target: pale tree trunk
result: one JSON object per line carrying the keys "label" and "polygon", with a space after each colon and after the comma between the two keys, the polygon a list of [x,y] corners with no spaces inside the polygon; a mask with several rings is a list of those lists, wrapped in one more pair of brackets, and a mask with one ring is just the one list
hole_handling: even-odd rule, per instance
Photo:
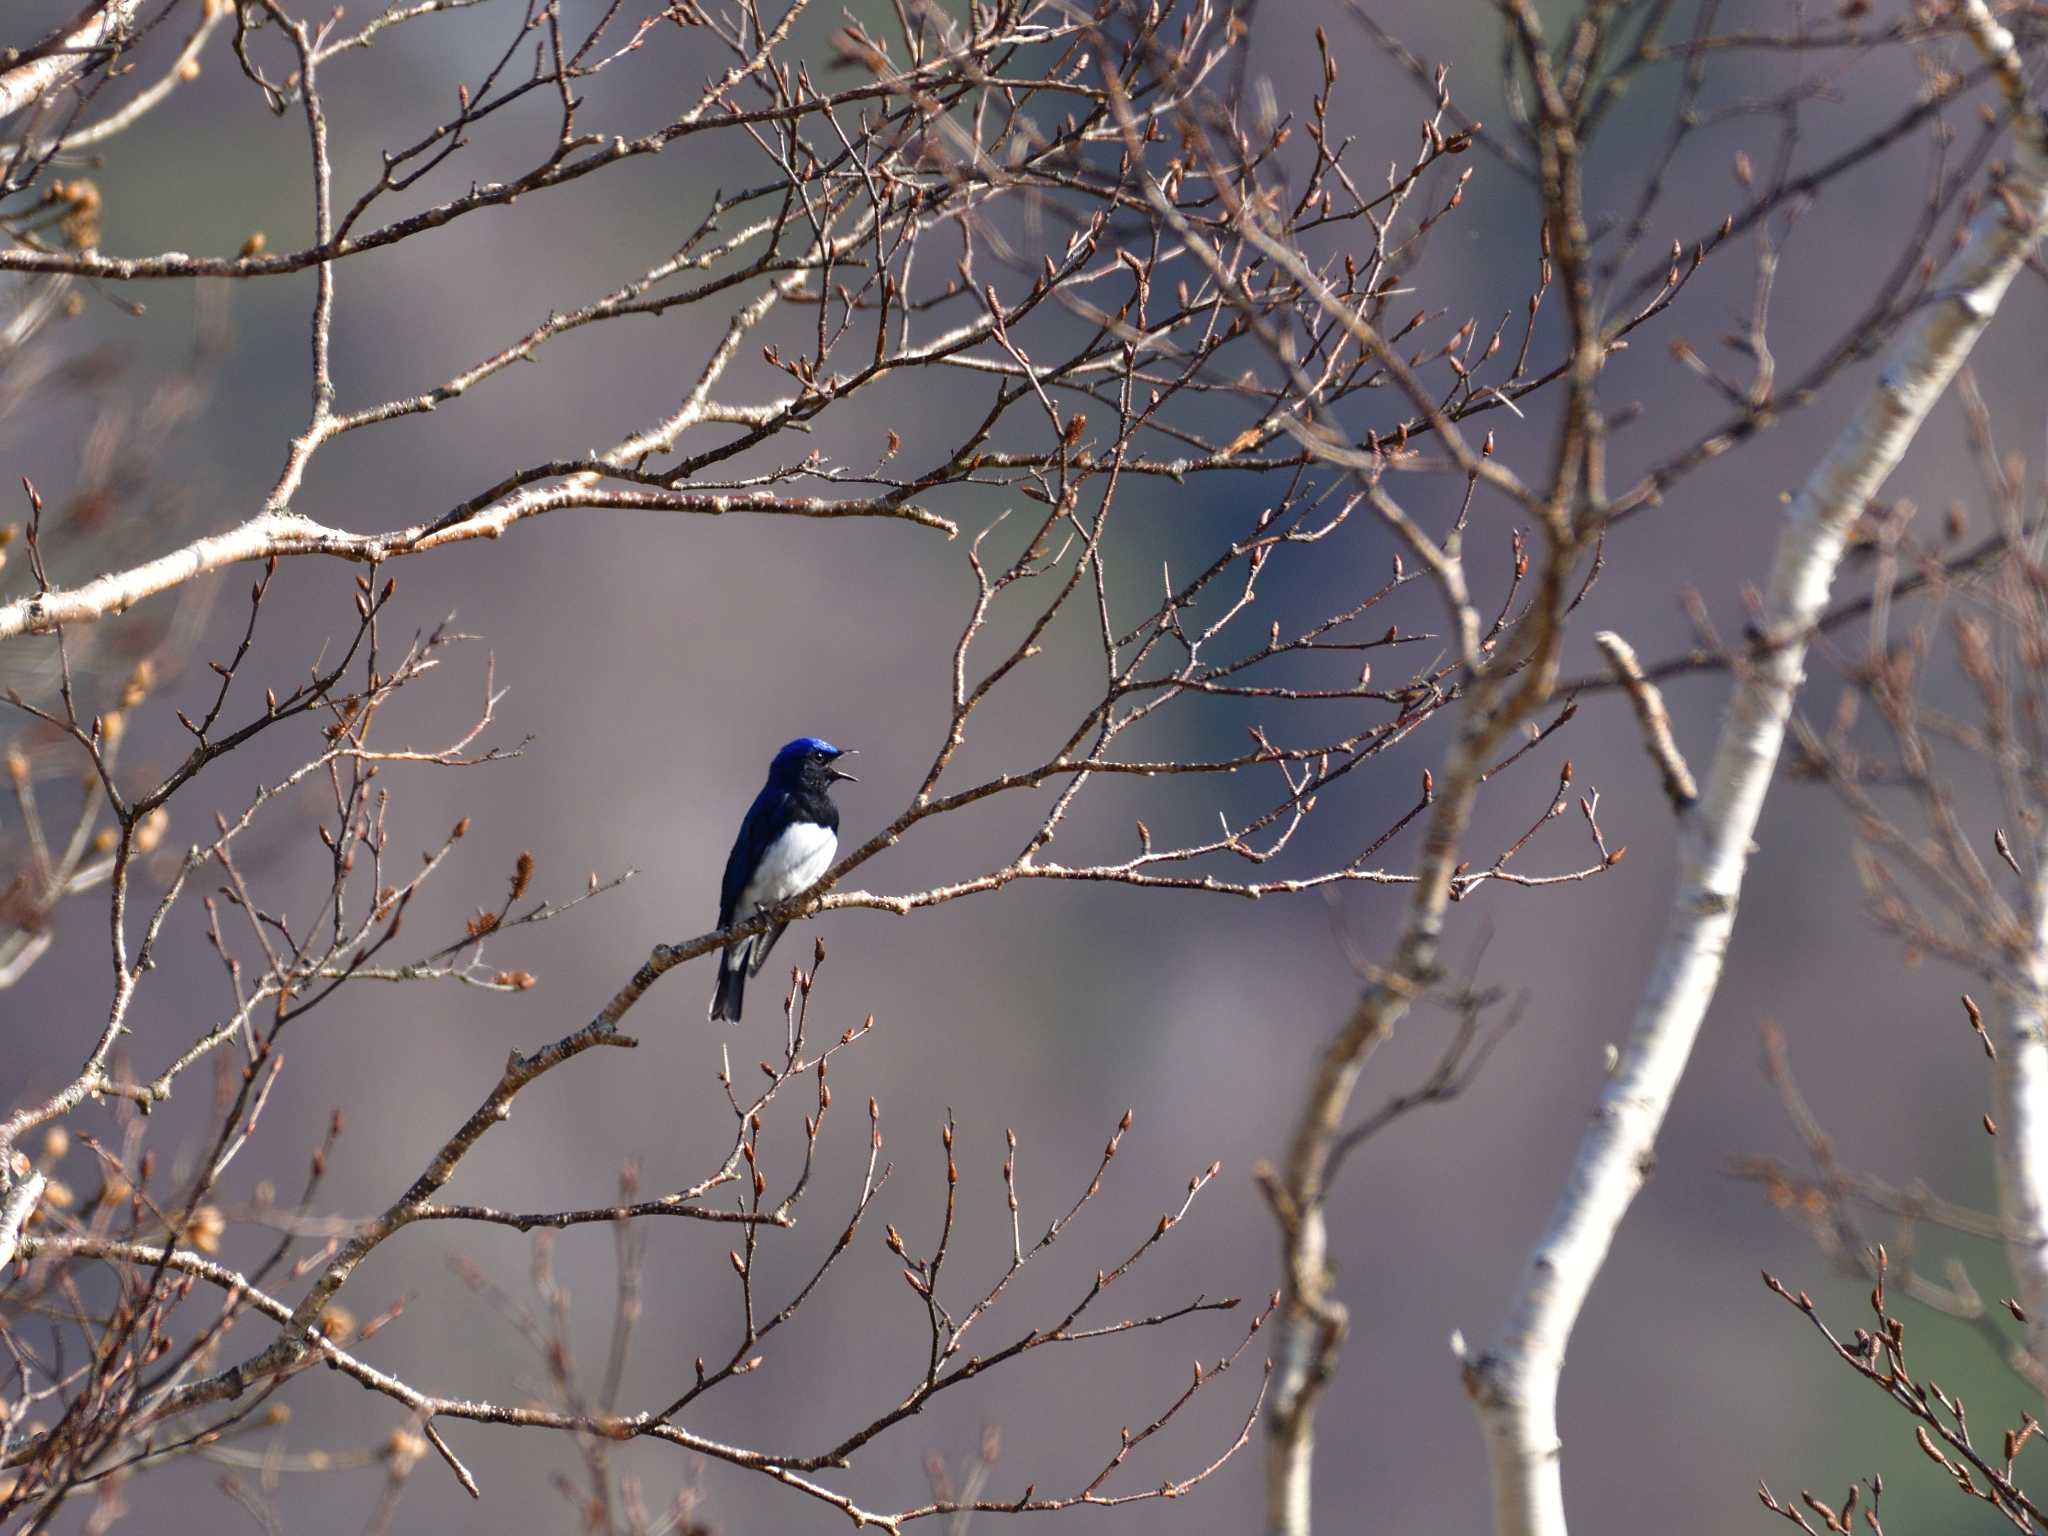
{"label": "pale tree trunk", "polygon": [[2026,930],[2030,943],[2007,975],[1999,978],[1994,998],[1992,1031],[1998,1053],[1994,1069],[1994,1116],[1999,1131],[1994,1141],[2001,1215],[2008,1231],[2007,1246],[2017,1298],[2025,1311],[2027,1349],[2037,1362],[2048,1363],[2048,826],[2034,840],[2032,874],[2027,886]]}
{"label": "pale tree trunk", "polygon": [[63,36],[52,39],[46,49],[13,68],[0,72],[0,119],[31,106],[51,90],[69,81],[97,58],[101,50],[113,46],[126,36],[140,7],[140,0],[107,0],[84,11]]}
{"label": "pale tree trunk", "polygon": [[[1719,980],[1753,836],[1803,670],[1807,634],[1822,614],[1851,528],[1910,444],[1919,426],[1987,326],[2048,216],[2048,160],[2039,119],[2028,109],[2015,44],[1981,0],[1961,0],[1958,11],[2014,108],[2016,151],[2004,185],[1935,282],[1933,296],[1889,351],[1878,385],[1803,487],[1780,533],[1761,618],[1770,644],[1739,677],[1702,796],[1679,820],[1679,877],[1662,942],[1628,1037],[1578,1149],[1552,1217],[1527,1261],[1505,1328],[1493,1348],[1467,1365],[1466,1378],[1489,1444],[1498,1536],[1561,1536],[1566,1530],[1555,1400],[1569,1335],[1631,1200],[1647,1176],[1654,1143]],[[2048,1183],[2048,1125],[2036,1114],[2011,1153],[2034,1211]],[[2014,1051],[2005,1069],[2016,1090],[2048,1089],[2048,1047],[2041,1043],[2037,1011],[2026,1051]]]}
{"label": "pale tree trunk", "polygon": [[46,1176],[39,1171],[32,1169],[16,1181],[0,1200],[0,1279],[4,1279],[6,1269],[18,1250],[23,1228],[33,1214],[46,1186]]}

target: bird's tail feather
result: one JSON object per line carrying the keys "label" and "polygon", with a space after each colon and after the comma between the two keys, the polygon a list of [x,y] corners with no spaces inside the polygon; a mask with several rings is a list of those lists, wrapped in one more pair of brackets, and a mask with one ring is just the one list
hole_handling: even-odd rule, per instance
{"label": "bird's tail feather", "polygon": [[748,975],[759,975],[770,952],[789,925],[785,924],[770,929],[765,935],[757,937],[751,941],[751,957],[746,966]]}
{"label": "bird's tail feather", "polygon": [[717,985],[708,1013],[709,1019],[738,1023],[741,1018],[745,985],[748,973],[744,951],[748,946],[742,945],[737,952],[731,948],[721,952]]}

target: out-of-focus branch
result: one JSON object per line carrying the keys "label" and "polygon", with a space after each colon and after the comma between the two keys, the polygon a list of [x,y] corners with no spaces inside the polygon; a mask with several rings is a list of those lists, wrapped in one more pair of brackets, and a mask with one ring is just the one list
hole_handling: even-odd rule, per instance
{"label": "out-of-focus branch", "polygon": [[[1739,679],[1702,799],[1682,819],[1680,873],[1666,933],[1617,1069],[1604,1088],[1549,1224],[1530,1255],[1499,1342],[1465,1369],[1492,1456],[1497,1531],[1503,1536],[1560,1536],[1566,1529],[1555,1399],[1570,1332],[1636,1190],[1646,1178],[1656,1137],[1719,979],[1753,835],[1803,670],[1804,640],[1772,649]],[[1804,635],[1821,618],[1853,526],[1998,308],[2048,216],[2048,146],[2027,100],[2014,41],[1981,0],[1960,0],[1970,35],[1995,70],[2015,120],[2016,154],[1996,197],[1936,281],[1933,298],[1894,343],[1876,387],[1796,498],[1781,535],[1761,613],[1766,633]],[[2043,1046],[2042,1076],[2048,1087],[2048,1045]]]}
{"label": "out-of-focus branch", "polygon": [[1616,632],[1603,631],[1594,638],[1628,697],[1645,740],[1645,746],[1662,774],[1665,791],[1676,811],[1682,812],[1698,798],[1697,784],[1673,736],[1669,713],[1655,684],[1646,675],[1632,647]]}
{"label": "out-of-focus branch", "polygon": [[23,1227],[32,1214],[46,1187],[46,1177],[41,1171],[32,1169],[17,1181],[0,1202],[0,1273],[12,1261],[21,1241]]}
{"label": "out-of-focus branch", "polygon": [[1471,704],[1439,784],[1407,921],[1393,957],[1322,1053],[1282,1171],[1262,1167],[1257,1174],[1280,1225],[1288,1272],[1277,1375],[1269,1414],[1264,1527],[1270,1536],[1299,1536],[1310,1529],[1315,1408],[1330,1379],[1348,1324],[1348,1313],[1336,1294],[1328,1260],[1328,1234],[1324,1208],[1329,1174],[1344,1132],[1343,1121],[1367,1058],[1385,1040],[1434,977],[1445,912],[1479,785],[1496,750],[1519,715],[1511,708]]}
{"label": "out-of-focus branch", "polygon": [[[1795,642],[1802,644],[1870,616],[1881,601],[1877,593],[1866,593],[1834,605],[1804,631],[1769,636],[1749,635],[1740,647],[1712,647],[1697,645],[1683,653],[1639,665],[1645,680],[1654,683],[1699,673],[1738,670],[1751,660]],[[1960,552],[1938,558],[1930,550],[1920,550],[1918,568],[1887,583],[1882,600],[1889,602],[1984,571],[2042,532],[2038,521],[2024,521],[2015,529],[2002,528]],[[1559,692],[1568,695],[1627,687],[1627,681],[1610,673],[1571,676],[1560,682]]]}
{"label": "out-of-focus branch", "polygon": [[[69,132],[51,148],[59,154],[102,143],[133,126],[183,84],[197,77],[199,59],[209,39],[233,12],[232,0],[204,0],[198,21],[177,55],[162,71],[157,80],[105,117]],[[4,152],[12,152],[15,146],[6,146]]]}
{"label": "out-of-focus branch", "polygon": [[[1534,593],[1509,645],[1476,645],[1477,629],[1462,582],[1422,551],[1467,639],[1458,733],[1432,787],[1434,798],[1406,921],[1389,959],[1317,1060],[1281,1171],[1262,1168],[1258,1176],[1281,1230],[1284,1282],[1278,1369],[1268,1419],[1264,1527],[1269,1536],[1309,1536],[1318,1403],[1334,1372],[1350,1320],[1329,1262],[1326,1208],[1331,1177],[1345,1145],[1345,1119],[1367,1060],[1437,977],[1445,913],[1460,891],[1465,841],[1479,792],[1508,737],[1548,701],[1555,686],[1573,570],[1597,535],[1603,490],[1601,437],[1594,390],[1605,351],[1585,290],[1586,231],[1579,194],[1577,147],[1539,42],[1525,49],[1547,96],[1540,142],[1552,241],[1568,292],[1570,332],[1569,393],[1550,482],[1540,493],[1529,493],[1503,471],[1483,472],[1491,455],[1453,454],[1470,485],[1493,478],[1540,524],[1545,542]],[[1517,543],[1517,580],[1531,568]],[[1255,245],[1254,213],[1241,221]],[[1562,809],[1567,768],[1554,803]],[[1463,514],[1451,539],[1463,539]],[[1371,352],[1376,338],[1357,336]]]}
{"label": "out-of-focus branch", "polygon": [[49,40],[42,48],[30,51],[32,56],[0,74],[0,118],[28,108],[48,93],[80,75],[130,30],[141,7],[141,0],[107,0],[91,6],[69,32]]}
{"label": "out-of-focus branch", "polygon": [[[1951,1253],[1943,1266],[1946,1281],[1933,1278],[1917,1258],[1919,1221],[1981,1238],[2008,1239],[2013,1235],[2000,1218],[1935,1198],[1921,1186],[1905,1192],[1840,1166],[1833,1140],[1795,1082],[1784,1032],[1768,1018],[1762,1025],[1765,1068],[1814,1167],[1814,1178],[1800,1178],[1769,1157],[1744,1159],[1731,1171],[1764,1187],[1773,1206],[1803,1215],[1818,1247],[1848,1273],[1882,1284],[1889,1266],[1902,1289],[1914,1301],[1967,1324],[2034,1394],[2048,1388],[2048,1376],[2023,1344],[2013,1340],[1971,1279],[1963,1260]],[[1854,1208],[1864,1205],[1899,1218],[1888,1245],[1869,1239]],[[2025,1309],[2008,1297],[1996,1312],[2012,1311],[2023,1321]]]}

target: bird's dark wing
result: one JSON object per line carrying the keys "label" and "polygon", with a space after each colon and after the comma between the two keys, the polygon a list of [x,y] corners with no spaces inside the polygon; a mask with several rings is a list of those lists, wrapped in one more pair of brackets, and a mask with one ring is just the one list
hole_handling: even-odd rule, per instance
{"label": "bird's dark wing", "polygon": [[791,816],[788,792],[772,786],[764,788],[753,802],[743,820],[726,864],[721,885],[719,927],[723,928],[750,915],[735,911],[739,900],[767,848],[788,825]]}

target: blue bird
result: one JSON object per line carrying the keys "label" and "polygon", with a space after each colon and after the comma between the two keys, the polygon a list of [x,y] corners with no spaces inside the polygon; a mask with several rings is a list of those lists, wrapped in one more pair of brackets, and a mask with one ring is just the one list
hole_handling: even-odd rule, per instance
{"label": "blue bird", "polygon": [[[726,928],[806,890],[825,874],[837,853],[839,814],[829,795],[835,781],[858,781],[834,765],[849,753],[819,738],[805,737],[786,744],[773,758],[766,783],[745,815],[725,867],[720,893],[719,928]],[[707,1014],[711,1020],[740,1021],[746,978],[757,974],[787,925],[780,922],[764,932],[755,934],[721,951],[717,986]]]}

